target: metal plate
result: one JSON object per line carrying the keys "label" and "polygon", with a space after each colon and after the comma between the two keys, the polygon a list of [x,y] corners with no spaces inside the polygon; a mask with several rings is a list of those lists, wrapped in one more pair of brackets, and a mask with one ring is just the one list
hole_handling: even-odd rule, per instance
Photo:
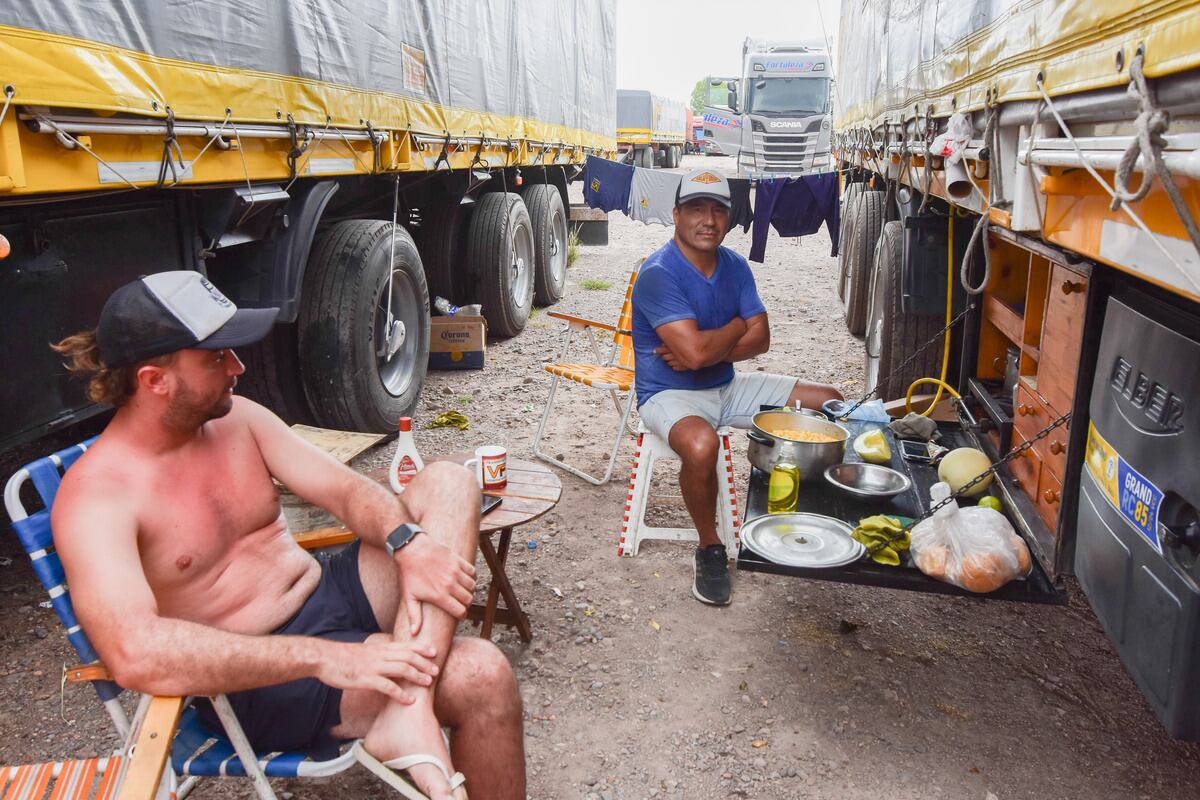
{"label": "metal plate", "polygon": [[865,552],[864,546],[851,537],[852,528],[841,520],[810,513],[784,513],[765,515],[752,520],[742,528],[741,541],[756,554],[775,563],[787,566],[809,568],[828,568],[842,566],[860,559]]}

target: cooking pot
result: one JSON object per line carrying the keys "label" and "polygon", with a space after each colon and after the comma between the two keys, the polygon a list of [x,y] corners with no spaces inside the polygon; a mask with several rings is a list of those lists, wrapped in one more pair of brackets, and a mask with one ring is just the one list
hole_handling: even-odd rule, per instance
{"label": "cooking pot", "polygon": [[[840,425],[788,410],[760,412],[753,417],[753,425],[747,434],[749,439],[748,456],[752,466],[769,473],[777,463],[791,463],[798,467],[801,481],[820,480],[826,468],[842,462],[850,432]],[[836,437],[832,442],[808,442],[792,440],[775,434],[778,430],[802,430]]]}

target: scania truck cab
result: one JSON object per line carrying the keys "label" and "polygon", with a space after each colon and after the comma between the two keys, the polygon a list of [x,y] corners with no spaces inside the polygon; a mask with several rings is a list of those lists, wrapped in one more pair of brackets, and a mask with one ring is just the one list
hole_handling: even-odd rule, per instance
{"label": "scania truck cab", "polygon": [[801,175],[829,171],[832,167],[830,152],[832,64],[828,54],[822,49],[795,42],[768,42],[747,38],[743,46],[743,70],[738,78],[709,78],[706,84],[705,133],[707,150],[736,157],[739,176],[764,178]]}

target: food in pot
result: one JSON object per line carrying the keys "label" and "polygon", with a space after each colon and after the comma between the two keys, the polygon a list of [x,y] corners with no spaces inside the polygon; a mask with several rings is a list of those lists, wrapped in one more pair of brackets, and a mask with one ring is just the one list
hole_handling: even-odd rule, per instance
{"label": "food in pot", "polygon": [[[949,484],[952,493],[958,492],[960,488],[990,468],[991,463],[983,452],[975,448],[964,447],[953,450],[942,459],[938,467],[939,480]],[[967,492],[967,496],[979,495],[991,484],[993,476],[989,473],[985,478],[975,485]]]}
{"label": "food in pot", "polygon": [[829,434],[805,430],[787,429],[769,430],[772,435],[794,441],[817,443],[827,443],[840,441],[839,437]]}

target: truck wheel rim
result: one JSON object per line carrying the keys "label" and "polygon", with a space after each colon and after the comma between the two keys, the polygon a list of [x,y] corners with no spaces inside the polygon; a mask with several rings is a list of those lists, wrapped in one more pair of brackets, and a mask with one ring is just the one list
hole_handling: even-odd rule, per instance
{"label": "truck wheel rim", "polygon": [[880,361],[884,322],[883,305],[880,295],[884,283],[879,278],[880,269],[876,269],[871,281],[867,328],[864,345],[866,356],[866,385],[868,390],[874,389],[879,377]]}
{"label": "truck wheel rim", "polygon": [[550,256],[549,262],[550,274],[555,284],[559,284],[565,278],[567,249],[566,243],[567,237],[566,221],[563,214],[557,211],[552,216]]}
{"label": "truck wheel rim", "polygon": [[388,309],[389,301],[386,281],[381,287],[379,299],[376,305],[373,329],[373,342],[379,380],[390,395],[401,396],[409,389],[416,364],[422,306],[415,283],[405,271],[395,269],[392,278],[391,306],[394,311],[393,319],[400,322],[404,337],[403,343],[395,352],[390,359],[386,357],[387,349]]}
{"label": "truck wheel rim", "polygon": [[512,295],[515,306],[524,307],[528,302],[532,286],[533,240],[528,226],[521,224],[514,228],[513,233],[510,268]]}

